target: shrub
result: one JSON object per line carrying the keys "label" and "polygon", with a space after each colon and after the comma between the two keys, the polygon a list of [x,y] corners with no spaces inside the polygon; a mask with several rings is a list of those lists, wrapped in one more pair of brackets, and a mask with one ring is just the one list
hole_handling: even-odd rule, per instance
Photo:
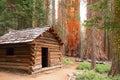
{"label": "shrub", "polygon": [[[109,72],[110,68],[108,65],[102,64],[96,64],[96,66],[95,71],[99,73],[105,73]],[[87,62],[82,62],[78,65],[77,69],[80,70],[90,70],[91,66],[91,63]]]}
{"label": "shrub", "polygon": [[120,80],[120,74],[119,76],[111,77],[111,80]]}
{"label": "shrub", "polygon": [[105,73],[109,72],[110,68],[108,65],[100,64],[96,64],[96,66],[95,71],[99,73]]}
{"label": "shrub", "polygon": [[104,78],[104,77],[92,70],[90,71],[85,71],[81,74],[77,75],[76,80],[107,80],[105,79]]}
{"label": "shrub", "polygon": [[80,70],[82,70],[87,69],[85,70],[90,70],[90,68],[91,64],[88,62],[82,62],[78,65],[77,69]]}
{"label": "shrub", "polygon": [[71,59],[65,58],[63,59],[63,63],[67,64],[71,64],[69,65],[74,64],[73,61],[69,60]]}
{"label": "shrub", "polygon": [[87,71],[89,70],[86,70],[81,73],[77,75],[76,80],[120,80],[120,76],[110,77],[107,76],[102,74],[97,73],[93,70]]}

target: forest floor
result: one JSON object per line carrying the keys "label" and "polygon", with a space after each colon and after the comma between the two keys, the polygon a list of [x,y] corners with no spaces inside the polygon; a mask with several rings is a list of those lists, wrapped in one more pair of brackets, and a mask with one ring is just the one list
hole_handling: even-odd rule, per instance
{"label": "forest floor", "polygon": [[[70,74],[76,72],[77,72],[76,67],[77,67],[79,63],[76,63],[76,62],[72,65],[63,65],[63,67],[61,68],[59,68],[52,70],[47,71],[32,75],[29,75],[23,71],[16,70],[12,70],[0,69],[0,80],[68,80],[68,74]],[[73,60],[75,59],[73,58],[72,58]]]}

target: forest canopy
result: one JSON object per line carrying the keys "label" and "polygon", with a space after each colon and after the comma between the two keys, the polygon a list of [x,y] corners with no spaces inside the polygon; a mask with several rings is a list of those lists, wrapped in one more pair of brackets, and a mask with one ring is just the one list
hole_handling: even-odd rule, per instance
{"label": "forest canopy", "polygon": [[45,25],[45,20],[46,16],[45,9],[43,4],[43,0],[0,0],[0,13],[1,11],[0,16],[0,35],[1,35],[11,30],[16,30],[28,28],[34,27],[33,24],[34,20],[36,23],[35,23],[37,27],[44,25]]}

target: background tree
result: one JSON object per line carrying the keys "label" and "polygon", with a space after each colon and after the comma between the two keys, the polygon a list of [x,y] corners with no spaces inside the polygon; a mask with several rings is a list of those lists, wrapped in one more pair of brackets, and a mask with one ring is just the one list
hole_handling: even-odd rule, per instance
{"label": "background tree", "polygon": [[109,75],[115,76],[116,75],[120,75],[120,67],[119,69],[120,65],[120,14],[119,16],[120,12],[120,8],[119,4],[120,6],[120,1],[119,0],[115,0],[113,1],[114,7],[113,5],[114,10],[113,14],[113,18],[114,26],[113,27],[114,31],[113,29],[113,34],[114,38],[113,36],[114,41],[113,39],[114,44],[113,45],[114,49],[113,53],[114,51],[113,55],[114,54],[113,56],[111,69],[109,73]]}
{"label": "background tree", "polygon": [[65,42],[64,45],[66,55],[71,56],[75,56],[79,54],[80,52],[80,17],[79,10],[80,4],[80,0],[65,0],[67,1],[61,0],[61,2],[59,2],[59,13],[58,15],[59,23],[61,23],[61,27],[62,25],[61,29],[63,32],[63,41]]}
{"label": "background tree", "polygon": [[43,0],[18,0],[20,1],[16,0],[0,0],[0,12],[1,10],[0,17],[0,28],[2,31],[0,32],[0,36],[1,35],[11,30],[17,30],[27,28],[35,27],[39,27],[43,25],[45,25],[46,14],[45,11],[43,4]]}
{"label": "background tree", "polygon": [[[119,49],[120,50],[119,48],[120,44],[119,46],[120,42],[119,40],[120,38],[120,31],[119,29],[120,25],[119,21],[120,23],[120,9],[119,4],[120,6],[120,1],[118,0],[100,0],[100,1],[95,4],[94,4],[90,7],[92,7],[92,10],[94,10],[100,13],[97,13],[93,14],[92,18],[90,18],[90,19],[86,21],[86,24],[87,26],[96,27],[96,28],[106,30],[112,32],[111,35],[109,39],[111,39],[108,41],[114,41],[110,43],[114,43],[112,45],[110,44],[111,47],[109,48],[108,46],[104,48],[107,48],[108,50],[112,48],[113,52],[112,50],[113,53],[111,54],[113,55],[112,60],[112,66],[110,71],[109,74],[110,75],[114,76],[115,75],[119,75],[120,73],[120,68],[119,70],[120,62],[120,55],[119,51],[120,53]],[[112,36],[114,37],[111,38],[111,36]],[[114,3],[114,7],[113,5]]]}
{"label": "background tree", "polygon": [[[102,21],[98,20],[97,21],[98,17],[100,19],[101,16],[103,15],[100,15],[105,13],[102,13],[102,9],[99,8],[100,6],[97,7],[96,5],[98,4],[102,4],[103,3],[99,0],[87,0],[87,21],[84,23],[88,23],[84,25],[87,26],[86,31],[86,40],[87,42],[86,47],[86,51],[85,56],[86,58],[90,57],[91,53],[94,53],[96,55],[96,59],[100,60],[104,60],[108,58],[107,57],[104,49],[104,30],[99,29],[102,28]],[[89,47],[92,45],[93,43],[93,47]],[[91,42],[92,41],[94,42]],[[94,52],[91,52],[92,51]]]}
{"label": "background tree", "polygon": [[14,26],[14,17],[12,13],[12,10],[10,9],[11,5],[9,3],[7,6],[7,0],[1,0],[0,3],[0,12],[1,10],[0,17],[0,30],[1,28],[0,34],[3,34],[8,31],[8,29],[12,27],[13,24]]}

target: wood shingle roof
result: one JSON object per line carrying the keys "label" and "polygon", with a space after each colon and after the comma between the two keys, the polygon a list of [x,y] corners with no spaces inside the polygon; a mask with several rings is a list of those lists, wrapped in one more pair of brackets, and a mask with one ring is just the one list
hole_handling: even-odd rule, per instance
{"label": "wood shingle roof", "polygon": [[45,27],[41,28],[36,28],[32,29],[22,30],[12,31],[0,37],[0,44],[6,44],[17,43],[21,43],[30,42],[37,38],[39,36],[43,33],[50,29],[50,27]]}

